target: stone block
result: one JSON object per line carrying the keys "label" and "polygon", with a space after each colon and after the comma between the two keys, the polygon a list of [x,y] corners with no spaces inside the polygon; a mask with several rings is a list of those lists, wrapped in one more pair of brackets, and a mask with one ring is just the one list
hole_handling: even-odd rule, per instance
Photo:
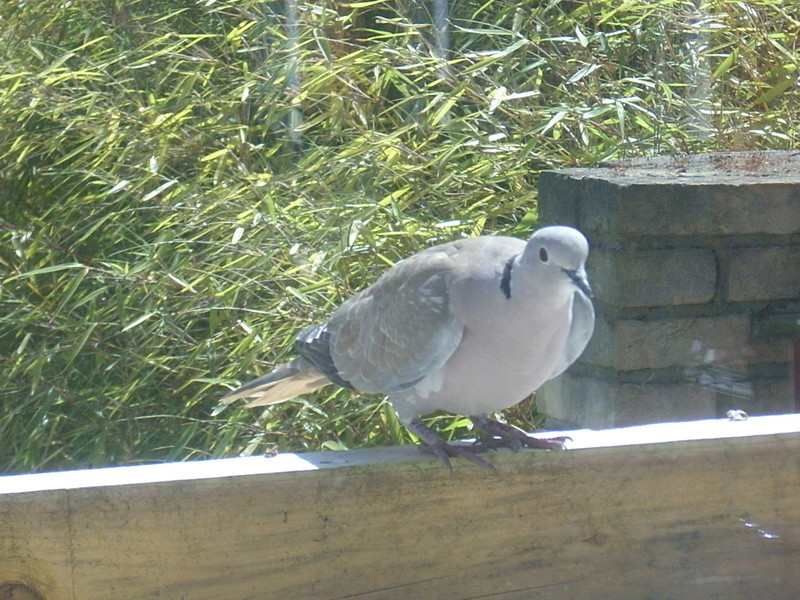
{"label": "stone block", "polygon": [[792,299],[800,298],[800,245],[788,246],[741,248],[731,250],[728,256],[728,300],[732,302]]}
{"label": "stone block", "polygon": [[745,314],[732,314],[723,316],[670,318],[656,320],[612,319],[602,315],[598,316],[594,334],[579,362],[610,368],[619,371],[633,371],[651,369],[684,368],[715,364],[723,364],[736,368],[752,364],[787,363],[792,359],[792,344],[790,339],[755,339],[751,337],[751,318]]}
{"label": "stone block", "polygon": [[537,409],[548,416],[577,426],[595,428],[610,428],[652,422],[678,421],[716,417],[717,393],[689,383],[638,384],[609,382],[587,377],[577,377],[567,373],[545,384],[536,394]]}
{"label": "stone block", "polygon": [[671,157],[641,158],[589,169],[577,168],[543,173],[540,179],[539,192],[540,216],[545,223],[558,222],[575,225],[595,241],[614,243],[641,236],[682,238],[687,236],[771,234],[788,235],[800,232],[800,152],[761,152],[757,153],[718,153],[675,158]]}
{"label": "stone block", "polygon": [[593,249],[587,268],[596,298],[603,302],[621,307],[637,307],[700,304],[712,301],[716,293],[717,277],[717,262],[714,252],[709,249],[688,249],[638,250],[616,250]]}
{"label": "stone block", "polygon": [[665,422],[724,417],[728,410],[740,408],[752,416],[793,412],[793,402],[789,380],[785,379],[754,380],[747,383],[750,393],[746,395],[733,395],[689,381],[670,383],[650,383],[644,384],[608,381],[589,377],[575,376],[568,372],[544,385],[536,394],[537,409],[551,418],[577,426],[595,428],[611,428],[653,422]]}

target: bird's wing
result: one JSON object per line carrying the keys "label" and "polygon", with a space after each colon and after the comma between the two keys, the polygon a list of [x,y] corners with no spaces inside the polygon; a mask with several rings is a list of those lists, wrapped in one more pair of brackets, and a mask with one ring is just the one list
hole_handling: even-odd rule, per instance
{"label": "bird's wing", "polygon": [[584,350],[592,335],[594,327],[595,315],[591,300],[583,291],[577,290],[573,296],[571,322],[563,357],[556,366],[548,379],[553,379],[565,371],[574,363]]}
{"label": "bird's wing", "polygon": [[454,246],[446,245],[424,251],[398,263],[390,269],[372,286],[343,304],[326,323],[325,328],[330,335],[330,354],[339,376],[361,391],[375,393],[389,393],[407,388],[443,365],[458,347],[463,333],[463,325],[452,312],[447,286],[447,276],[453,265]]}

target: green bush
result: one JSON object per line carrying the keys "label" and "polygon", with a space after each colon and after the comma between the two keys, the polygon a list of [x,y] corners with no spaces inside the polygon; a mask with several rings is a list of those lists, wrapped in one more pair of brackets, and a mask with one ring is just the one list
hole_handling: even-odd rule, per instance
{"label": "green bush", "polygon": [[[294,333],[325,315],[400,257],[439,241],[487,232],[525,235],[536,223],[536,177],[542,169],[634,155],[797,146],[799,9],[780,2],[617,2],[452,1],[447,48],[419,2],[269,2],[245,0],[75,0],[68,2],[5,2],[0,9],[0,435],[0,470],[9,472],[255,453],[281,449],[316,449],[405,442],[410,439],[386,403],[331,388],[280,406],[254,411],[232,407],[212,417],[218,398],[232,386],[289,357]],[[431,421],[450,436],[467,434],[465,421],[438,414]],[[508,414],[511,421],[530,427],[537,417],[529,401]]]}

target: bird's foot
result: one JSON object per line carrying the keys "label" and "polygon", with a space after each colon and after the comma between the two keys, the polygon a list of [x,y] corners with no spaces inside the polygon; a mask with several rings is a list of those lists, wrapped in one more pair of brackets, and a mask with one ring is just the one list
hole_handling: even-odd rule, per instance
{"label": "bird's foot", "polygon": [[539,438],[531,436],[516,427],[490,418],[484,415],[475,415],[470,418],[477,429],[492,436],[491,438],[477,440],[474,445],[485,450],[507,447],[516,452],[523,448],[545,449],[549,450],[554,449],[561,450],[565,448],[565,442],[572,440],[567,436],[563,436],[548,438]]}
{"label": "bird's foot", "polygon": [[441,439],[437,434],[430,429],[419,419],[415,418],[407,425],[408,429],[418,436],[424,444],[424,447],[434,453],[442,462],[447,469],[452,473],[452,465],[449,457],[458,457],[463,458],[475,464],[491,471],[497,474],[496,468],[490,463],[478,456],[477,453],[486,451],[475,447],[450,444]]}

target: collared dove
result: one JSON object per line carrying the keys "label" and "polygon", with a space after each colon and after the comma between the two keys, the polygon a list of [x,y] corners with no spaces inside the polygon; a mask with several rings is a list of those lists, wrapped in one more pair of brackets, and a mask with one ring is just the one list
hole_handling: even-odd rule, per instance
{"label": "collared dove", "polygon": [[295,340],[297,358],[227,394],[222,400],[226,403],[244,397],[256,397],[249,407],[281,402],[332,383],[364,392],[387,395],[403,424],[414,433],[451,469],[449,456],[459,456],[492,469],[490,464],[475,454],[477,448],[447,444],[422,422],[419,417],[438,409],[469,416],[477,428],[499,438],[514,449],[522,447],[561,448],[561,441],[537,439],[514,427],[487,417],[520,402],[545,382],[564,372],[580,355],[590,339],[594,325],[594,313],[585,267],[589,242],[578,230],[564,226],[549,226],[536,231],[527,243],[512,237],[490,236],[463,239],[428,248],[393,265],[372,285],[343,303],[324,324],[308,327]]}

